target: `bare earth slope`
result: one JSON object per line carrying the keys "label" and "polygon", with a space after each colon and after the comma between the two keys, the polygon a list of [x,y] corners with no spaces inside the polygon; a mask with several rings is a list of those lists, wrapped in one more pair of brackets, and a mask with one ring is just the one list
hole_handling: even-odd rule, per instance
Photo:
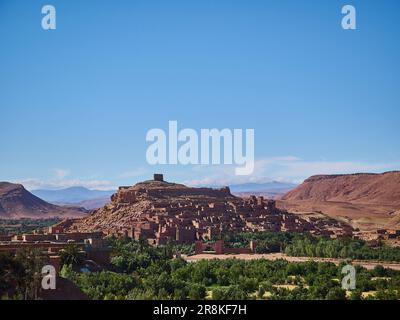
{"label": "bare earth slope", "polygon": [[25,189],[22,185],[5,182],[0,182],[0,218],[9,219],[30,218],[39,219],[51,217],[58,217],[62,218],[67,217],[81,217],[85,215],[87,211],[77,208],[63,207],[50,204],[33,195]]}
{"label": "bare earth slope", "polygon": [[345,202],[369,204],[378,204],[400,206],[400,171],[394,171],[381,174],[362,174],[340,175],[326,175],[314,176],[304,181],[304,183],[295,189],[287,193],[281,200],[305,200],[324,201]]}
{"label": "bare earth slope", "polygon": [[400,208],[400,171],[393,171],[380,174],[365,174],[333,175],[320,175],[311,177],[298,187],[284,195],[278,205],[283,208],[300,213],[303,212],[321,212],[335,218],[350,222],[354,227],[358,227],[363,230],[369,230],[388,227],[395,228],[400,226],[400,221],[398,212]]}

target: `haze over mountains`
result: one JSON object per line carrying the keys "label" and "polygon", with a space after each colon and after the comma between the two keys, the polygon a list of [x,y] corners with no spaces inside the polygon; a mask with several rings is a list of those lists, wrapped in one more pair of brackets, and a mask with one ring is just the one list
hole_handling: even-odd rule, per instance
{"label": "haze over mountains", "polygon": [[269,182],[263,183],[248,183],[233,185],[230,186],[231,191],[234,192],[249,192],[253,191],[260,192],[271,190],[274,190],[285,189],[283,190],[292,189],[298,186],[297,185],[292,183],[273,181]]}
{"label": "haze over mountains", "polygon": [[53,217],[58,217],[62,218],[71,217],[81,217],[87,213],[86,211],[80,208],[64,207],[51,204],[37,197],[25,189],[22,185],[5,182],[0,182],[0,218],[7,219],[11,219],[30,218],[39,219]]}
{"label": "haze over mountains", "polygon": [[262,196],[271,199],[277,199],[281,197],[291,190],[298,186],[292,183],[273,181],[270,182],[262,183],[247,183],[243,184],[231,185],[230,188],[232,193],[238,196],[246,197],[251,195]]}
{"label": "haze over mountains", "polygon": [[89,210],[94,209],[101,207],[105,204],[110,201],[110,197],[115,191],[111,190],[107,191],[99,190],[92,190],[82,187],[71,187],[71,188],[52,190],[33,190],[32,193],[38,197],[46,201],[54,204],[65,205],[72,205],[85,208]]}

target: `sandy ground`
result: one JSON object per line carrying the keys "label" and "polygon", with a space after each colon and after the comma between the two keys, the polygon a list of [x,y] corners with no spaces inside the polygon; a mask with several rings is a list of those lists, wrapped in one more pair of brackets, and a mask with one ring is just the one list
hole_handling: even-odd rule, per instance
{"label": "sandy ground", "polygon": [[[337,265],[346,260],[342,259],[323,258],[305,257],[293,257],[280,253],[275,253],[271,254],[230,254],[224,255],[208,254],[204,254],[189,256],[182,256],[186,261],[191,262],[195,262],[201,260],[224,259],[229,259],[254,260],[264,259],[272,261],[282,259],[286,260],[290,262],[305,262],[309,261],[324,262],[331,262]],[[369,270],[374,269],[378,265],[395,270],[400,270],[400,263],[386,263],[371,261],[363,261],[356,260],[352,261],[353,265],[359,265]]]}
{"label": "sandy ground", "polygon": [[358,228],[362,231],[376,231],[376,229],[385,228],[397,228],[399,217],[393,213],[399,210],[398,206],[354,203],[327,201],[323,202],[319,201],[309,201],[305,200],[293,201],[285,201],[279,200],[277,203],[277,207],[299,215],[307,215],[311,213],[321,213],[322,215],[346,222],[353,226],[354,228]]}

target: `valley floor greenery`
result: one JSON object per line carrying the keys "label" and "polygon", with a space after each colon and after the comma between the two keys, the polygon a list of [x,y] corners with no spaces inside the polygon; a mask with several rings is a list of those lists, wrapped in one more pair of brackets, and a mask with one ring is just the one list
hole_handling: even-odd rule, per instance
{"label": "valley floor greenery", "polygon": [[[342,270],[343,265],[337,266],[332,263],[320,263],[316,262],[294,263],[283,260],[276,261],[260,260],[245,261],[236,259],[220,260],[205,260],[189,263],[182,259],[172,257],[176,249],[173,244],[161,247],[151,247],[143,241],[138,242],[126,239],[109,238],[110,243],[113,247],[112,270],[93,273],[78,273],[73,271],[73,266],[65,264],[61,274],[74,282],[92,299],[116,299],[149,300],[172,299],[181,300],[192,299],[237,300],[257,299],[262,300],[321,300],[400,299],[400,272],[379,267],[369,271],[357,266],[357,290],[347,292],[341,289]],[[284,250],[301,240],[291,234],[259,234],[259,238],[264,237],[264,242],[279,240],[280,245],[287,240]],[[241,235],[236,239],[248,239],[249,235]]]}
{"label": "valley floor greenery", "polygon": [[400,262],[400,247],[394,247],[388,246],[381,242],[370,244],[362,240],[349,238],[344,238],[332,239],[327,237],[315,236],[309,234],[278,232],[265,232],[261,233],[241,233],[223,236],[225,242],[237,247],[247,247],[252,239],[257,242],[256,253],[273,253],[282,252],[289,256],[306,257],[339,258],[357,260],[371,260]]}
{"label": "valley floor greenery", "polygon": [[54,225],[61,220],[57,218],[39,219],[41,220],[25,218],[23,219],[0,219],[0,235],[17,234],[29,233],[35,230]]}
{"label": "valley floor greenery", "polygon": [[[372,271],[356,265],[356,290],[346,291],[341,289],[342,268],[345,264],[340,265],[324,262],[289,262],[285,260],[271,261],[263,259],[246,261],[237,259],[217,260],[204,260],[190,263],[173,255],[177,252],[193,253],[194,245],[178,245],[171,243],[164,246],[155,247],[148,245],[146,241],[135,241],[125,238],[108,238],[112,251],[111,264],[99,272],[83,272],[80,268],[84,262],[83,254],[73,244],[61,253],[63,267],[60,276],[72,280],[90,299],[105,300],[161,300],[211,299],[218,300],[245,300],[249,299],[268,300],[353,300],[367,299],[388,300],[400,299],[400,271],[391,270],[378,266]],[[258,244],[257,249],[258,253],[283,252],[290,255],[341,258],[350,259],[370,259],[399,261],[399,249],[379,243],[373,247],[363,241],[351,239],[339,239],[335,240],[302,234],[280,233],[242,233],[223,237],[233,246],[247,246],[251,240],[256,240]],[[40,271],[44,261],[43,253],[39,251],[24,251],[18,252],[16,256],[0,254],[0,296],[5,299],[37,299],[40,291]]]}

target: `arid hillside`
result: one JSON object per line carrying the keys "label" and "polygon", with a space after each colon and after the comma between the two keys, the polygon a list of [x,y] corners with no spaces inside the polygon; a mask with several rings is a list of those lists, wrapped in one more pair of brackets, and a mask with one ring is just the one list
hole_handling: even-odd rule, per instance
{"label": "arid hillside", "polygon": [[0,182],[0,218],[5,219],[9,219],[30,218],[39,219],[51,217],[58,217],[62,218],[71,217],[83,217],[87,212],[82,209],[70,207],[63,207],[47,203],[29,192],[21,185],[7,182]]}
{"label": "arid hillside", "polygon": [[304,200],[323,201],[346,202],[368,204],[376,204],[400,206],[400,171],[394,171],[381,174],[362,174],[340,175],[322,175],[310,177],[302,184],[282,197],[282,200]]}
{"label": "arid hillside", "polygon": [[355,227],[365,230],[390,227],[399,227],[398,212],[400,208],[400,171],[393,171],[380,174],[368,174],[330,175],[320,175],[311,177],[302,184],[282,197],[278,204],[279,207],[298,213],[307,212],[320,212],[330,216],[350,223]]}
{"label": "arid hillside", "polygon": [[130,227],[135,222],[142,216],[149,213],[153,215],[164,215],[162,208],[168,206],[179,206],[179,204],[195,202],[207,204],[210,203],[222,203],[227,200],[234,201],[239,201],[239,199],[232,195],[228,188],[215,189],[207,188],[191,188],[184,185],[162,181],[148,180],[137,184],[133,186],[120,187],[118,191],[111,197],[112,201],[108,203],[102,208],[95,210],[88,216],[77,224],[79,231],[89,231],[106,230],[110,228]]}

